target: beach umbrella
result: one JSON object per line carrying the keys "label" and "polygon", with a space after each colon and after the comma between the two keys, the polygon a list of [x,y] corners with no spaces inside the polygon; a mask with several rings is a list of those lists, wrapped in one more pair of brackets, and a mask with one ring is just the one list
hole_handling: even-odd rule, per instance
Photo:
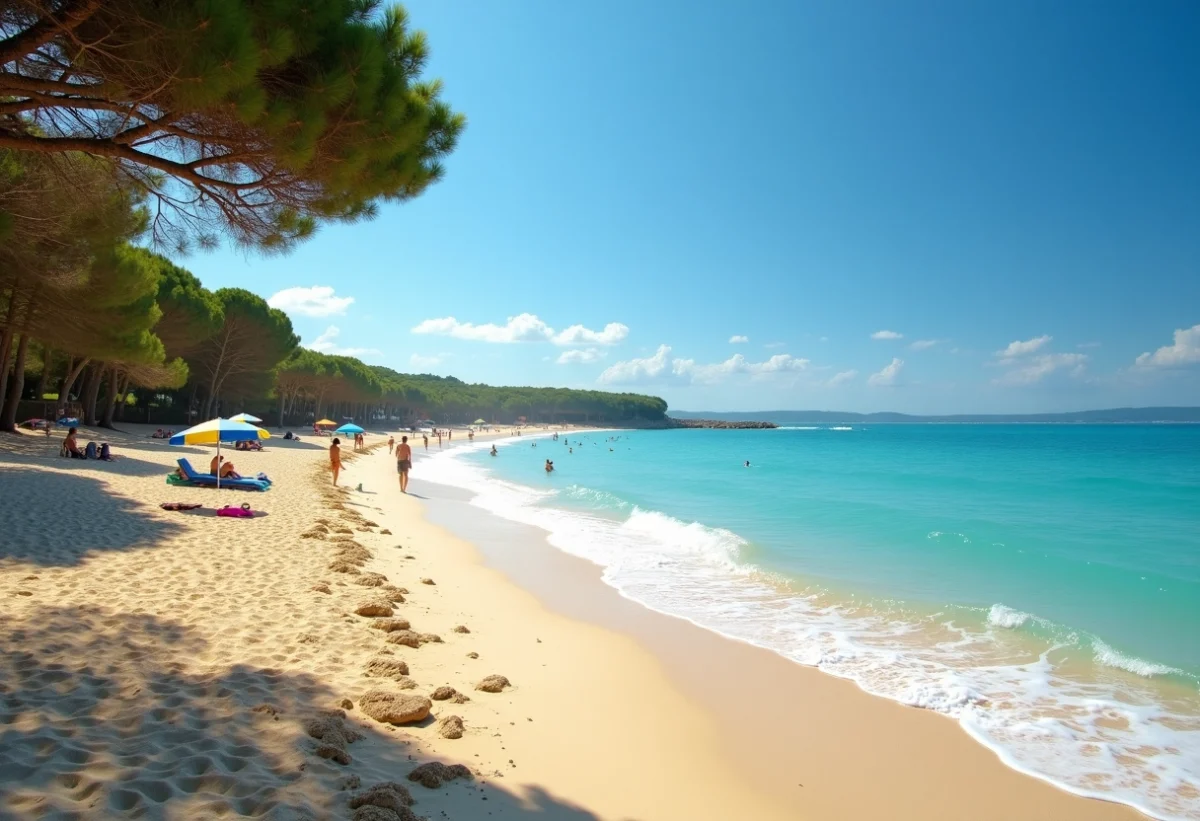
{"label": "beach umbrella", "polygon": [[478,425],[483,425],[487,424],[486,420],[482,419],[479,419],[475,420],[473,424]]}
{"label": "beach umbrella", "polygon": [[335,421],[327,419],[321,419],[313,424],[318,427],[332,426],[336,426],[337,424]]}
{"label": "beach umbrella", "polygon": [[350,434],[366,433],[363,428],[353,423],[347,423],[338,428],[334,431],[335,433]]}
{"label": "beach umbrella", "polygon": [[244,413],[239,413],[229,418],[229,421],[237,421],[255,424],[260,424],[263,420],[250,414]]}
{"label": "beach umbrella", "polygon": [[246,422],[218,418],[194,426],[172,436],[169,440],[170,445],[191,445],[216,444],[218,461],[217,486],[220,487],[220,453],[222,441],[248,441],[270,438],[270,433]]}

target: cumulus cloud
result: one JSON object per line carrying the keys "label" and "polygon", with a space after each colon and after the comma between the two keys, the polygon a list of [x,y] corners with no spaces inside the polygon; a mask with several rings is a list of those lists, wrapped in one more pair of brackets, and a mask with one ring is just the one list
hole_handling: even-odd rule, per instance
{"label": "cumulus cloud", "polygon": [[595,362],[604,357],[604,352],[595,348],[588,348],[584,349],[576,349],[562,352],[556,360],[556,364],[562,365],[571,364],[583,364]]}
{"label": "cumulus cloud", "polygon": [[312,350],[330,355],[357,356],[381,355],[380,350],[371,348],[345,347],[338,344],[337,340],[341,332],[337,326],[331,325],[312,342],[303,346]]}
{"label": "cumulus cloud", "polygon": [[461,322],[452,316],[424,320],[412,329],[412,333],[419,334],[448,336],[460,339],[493,343],[537,342],[549,341],[561,346],[576,345],[612,345],[624,340],[628,336],[629,328],[624,324],[615,322],[607,324],[602,331],[591,330],[579,324],[573,325],[558,333],[549,325],[534,314],[524,313],[508,318],[504,325],[491,323],[477,324],[469,322]]}
{"label": "cumulus cloud", "polygon": [[623,384],[672,381],[682,383],[715,383],[735,374],[749,375],[753,378],[764,378],[774,374],[806,370],[810,360],[793,357],[789,354],[777,354],[762,362],[750,362],[742,354],[737,354],[722,362],[710,364],[698,364],[692,359],[676,358],[671,356],[671,346],[661,344],[653,356],[628,360],[615,363],[601,373],[599,379],[600,383]]}
{"label": "cumulus cloud", "polygon": [[902,333],[889,330],[880,330],[871,334],[870,338],[874,340],[896,340],[904,338]]}
{"label": "cumulus cloud", "polygon": [[423,355],[414,353],[409,357],[410,365],[415,369],[431,368],[440,364],[447,358],[446,354]]}
{"label": "cumulus cloud", "polygon": [[579,324],[573,325],[554,336],[552,341],[557,345],[565,346],[570,345],[614,345],[628,337],[629,327],[621,323],[613,322],[606,325],[602,331],[593,331]]}
{"label": "cumulus cloud", "polygon": [[659,346],[655,354],[650,357],[633,359],[617,362],[605,369],[597,379],[602,383],[627,384],[680,378],[691,371],[694,366],[694,360],[672,359],[670,346],[664,344]]}
{"label": "cumulus cloud", "polygon": [[1175,330],[1172,345],[1160,347],[1152,353],[1146,352],[1137,357],[1136,366],[1140,368],[1172,368],[1191,364],[1200,363],[1200,323],[1190,328]]}
{"label": "cumulus cloud", "polygon": [[742,335],[734,335],[730,337],[729,342],[731,344],[735,344],[748,343],[749,341],[748,336]]}
{"label": "cumulus cloud", "polygon": [[311,287],[294,287],[279,291],[268,298],[267,303],[273,308],[279,309],[291,315],[314,317],[324,317],[344,314],[347,308],[355,301],[353,297],[337,297],[332,286],[313,286]]}
{"label": "cumulus cloud", "polygon": [[1046,353],[1018,358],[1008,358],[1003,362],[1008,368],[1007,372],[995,380],[998,384],[1021,385],[1033,384],[1056,372],[1066,371],[1073,376],[1082,376],[1086,368],[1087,356],[1079,353]]}
{"label": "cumulus cloud", "polygon": [[893,358],[891,362],[879,371],[871,375],[867,380],[869,385],[874,386],[891,386],[895,385],[898,377],[904,365],[904,361],[899,358]]}
{"label": "cumulus cloud", "polygon": [[1003,385],[1027,385],[1036,383],[1055,373],[1064,372],[1075,377],[1083,376],[1089,356],[1081,353],[1057,353],[1044,350],[1052,338],[1049,334],[1025,340],[1014,341],[1003,349],[995,352],[996,364],[1007,370],[993,382]]}
{"label": "cumulus cloud", "polygon": [[847,371],[839,372],[827,380],[825,384],[829,387],[835,387],[850,382],[858,375],[858,371],[853,369]]}
{"label": "cumulus cloud", "polygon": [[470,322],[460,322],[454,316],[424,320],[412,329],[412,333],[447,336],[467,340],[494,343],[508,343],[549,340],[554,334],[553,329],[535,315],[527,313],[508,318],[504,326],[488,323],[476,325]]}
{"label": "cumulus cloud", "polygon": [[941,340],[933,339],[927,339],[923,340],[916,340],[911,343],[909,347],[913,350],[916,351],[928,350],[940,344]]}
{"label": "cumulus cloud", "polygon": [[1049,335],[1045,335],[1022,341],[1013,341],[1005,348],[1000,351],[996,352],[996,356],[1003,359],[1007,359],[1025,356],[1036,352],[1052,341],[1053,337]]}

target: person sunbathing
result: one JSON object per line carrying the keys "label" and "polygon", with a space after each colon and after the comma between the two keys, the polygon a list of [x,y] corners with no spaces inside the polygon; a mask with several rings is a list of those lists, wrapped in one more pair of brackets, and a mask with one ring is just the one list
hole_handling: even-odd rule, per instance
{"label": "person sunbathing", "polygon": [[210,463],[210,473],[221,478],[228,478],[237,479],[242,478],[235,470],[233,463],[226,460],[224,456],[214,456]]}

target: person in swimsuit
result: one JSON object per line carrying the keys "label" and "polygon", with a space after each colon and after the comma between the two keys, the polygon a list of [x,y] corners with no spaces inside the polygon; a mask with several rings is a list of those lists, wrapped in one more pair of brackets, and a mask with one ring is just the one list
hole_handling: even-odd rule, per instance
{"label": "person in swimsuit", "polygon": [[397,460],[397,469],[399,476],[399,481],[401,492],[406,494],[408,483],[408,477],[412,464],[412,453],[411,448],[408,443],[408,436],[402,436],[401,442],[395,449],[395,453]]}
{"label": "person in swimsuit", "polygon": [[337,487],[338,478],[342,465],[340,458],[340,439],[335,437],[332,442],[329,451],[333,482],[334,486]]}

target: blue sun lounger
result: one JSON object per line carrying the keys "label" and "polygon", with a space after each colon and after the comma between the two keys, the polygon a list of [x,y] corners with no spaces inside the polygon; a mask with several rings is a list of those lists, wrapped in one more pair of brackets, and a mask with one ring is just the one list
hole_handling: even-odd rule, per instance
{"label": "blue sun lounger", "polygon": [[[179,458],[177,462],[188,483],[206,487],[217,487],[217,477],[208,473],[197,473],[186,458]],[[250,478],[222,478],[219,487],[224,488],[264,491],[270,487],[270,483],[262,480]]]}

